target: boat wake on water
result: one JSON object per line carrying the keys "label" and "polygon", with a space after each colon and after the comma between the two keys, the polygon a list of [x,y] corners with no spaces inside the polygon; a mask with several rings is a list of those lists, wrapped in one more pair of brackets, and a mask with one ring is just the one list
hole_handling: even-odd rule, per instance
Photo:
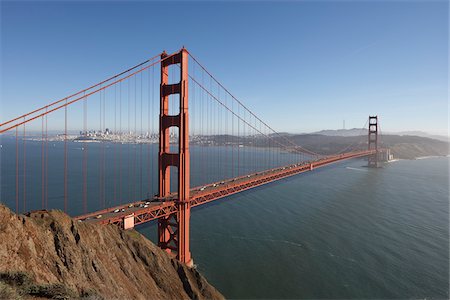
{"label": "boat wake on water", "polygon": [[346,169],[359,171],[363,171],[365,172],[368,170],[364,169],[357,168],[351,167],[346,167]]}

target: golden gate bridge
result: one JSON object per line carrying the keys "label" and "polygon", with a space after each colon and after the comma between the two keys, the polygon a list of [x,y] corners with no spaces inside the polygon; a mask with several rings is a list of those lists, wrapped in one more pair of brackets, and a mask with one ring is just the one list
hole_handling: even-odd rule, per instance
{"label": "golden gate bridge", "polygon": [[[380,154],[384,149],[378,147],[379,131],[378,116],[370,116],[366,123],[368,128],[356,141],[335,153],[317,153],[295,143],[289,135],[279,133],[263,121],[229,91],[186,49],[170,54],[164,52],[83,90],[0,124],[0,135],[14,139],[15,160],[7,171],[14,183],[7,188],[13,190],[16,213],[30,209],[60,208],[73,215],[77,221],[104,224],[116,224],[126,229],[154,220],[158,221],[158,245],[184,263],[192,265],[189,243],[190,209],[265,184],[349,159],[367,157],[369,167],[377,167]],[[80,146],[78,153],[72,149],[75,143]],[[191,151],[195,146],[195,151],[191,160]],[[34,151],[34,158],[30,158],[30,151]]]}

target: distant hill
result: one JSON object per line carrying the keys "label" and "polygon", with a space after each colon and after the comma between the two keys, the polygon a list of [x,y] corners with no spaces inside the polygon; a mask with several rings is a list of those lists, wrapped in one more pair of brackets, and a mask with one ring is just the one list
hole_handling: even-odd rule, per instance
{"label": "distant hill", "polygon": [[419,131],[402,131],[404,132],[388,133],[386,134],[397,135],[406,136],[404,135],[410,136],[414,136],[425,137],[433,139],[435,139],[447,142],[449,141],[449,137],[447,136],[437,135],[429,134],[425,132]]}
{"label": "distant hill", "polygon": [[[379,141],[379,146],[382,147],[390,148],[395,158],[408,159],[412,159],[423,156],[444,156],[449,154],[449,144],[446,142],[429,138],[416,136],[382,135]],[[367,136],[366,134],[358,136],[330,136],[314,134],[309,135],[296,135],[290,137],[295,143],[303,147],[318,153],[329,154],[339,152],[349,145],[354,144],[350,149],[367,149]]]}
{"label": "distant hill", "polygon": [[359,136],[363,134],[368,129],[360,128],[354,128],[350,129],[346,129],[330,130],[324,130],[312,133],[310,134],[317,134],[329,136]]}
{"label": "distant hill", "polygon": [[[317,134],[329,136],[358,136],[363,134],[368,130],[363,128],[353,128],[351,129],[324,130],[320,131],[311,133],[312,134]],[[442,141],[447,142],[449,141],[449,137],[441,135],[435,135],[431,134],[421,131],[404,131],[400,132],[382,132],[383,134],[388,135],[409,136],[413,136],[424,137],[438,140]]]}
{"label": "distant hill", "polygon": [[[367,135],[364,129],[355,129],[346,130],[347,136],[337,135],[345,133],[337,131],[335,135],[328,135],[316,133],[312,134],[291,134],[271,135],[272,141],[269,143],[266,138],[223,135],[205,136],[192,141],[193,144],[202,145],[218,145],[222,146],[227,145],[234,145],[238,144],[243,146],[262,147],[272,146],[278,144],[286,144],[285,138],[287,138],[296,144],[311,151],[325,155],[352,150],[358,150],[367,149]],[[425,137],[404,135],[388,135],[384,134],[380,137],[379,146],[390,148],[395,158],[406,159],[413,159],[424,156],[445,156],[449,154],[449,143],[444,141]],[[361,133],[358,135],[354,135],[357,131]]]}

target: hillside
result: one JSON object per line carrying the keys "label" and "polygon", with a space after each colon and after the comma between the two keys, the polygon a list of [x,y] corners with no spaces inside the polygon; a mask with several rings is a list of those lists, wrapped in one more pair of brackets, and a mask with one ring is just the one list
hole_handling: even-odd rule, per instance
{"label": "hillside", "polygon": [[[406,159],[412,159],[423,156],[444,156],[449,154],[449,146],[446,142],[430,138],[415,136],[381,135],[378,146],[392,149],[391,151],[395,158]],[[357,149],[367,149],[367,136],[345,136],[347,137],[337,136],[309,135],[296,135],[291,137],[294,142],[306,148],[318,153],[330,154],[340,151],[349,145],[354,144]]]}
{"label": "hillside", "polygon": [[[271,135],[272,139],[270,142],[266,137],[256,136],[238,136],[222,135],[204,136],[200,139],[194,140],[192,144],[205,145],[221,145],[219,146],[238,144],[246,146],[267,147],[276,144],[286,144],[285,137],[294,143],[314,152],[327,155],[337,153],[344,150],[347,151],[350,149],[356,150],[367,149],[367,135],[348,136],[313,134],[281,134],[279,135]],[[449,144],[444,141],[425,137],[402,135],[381,135],[379,142],[379,147],[383,147],[390,148],[395,158],[406,159],[413,159],[424,156],[445,156],[449,154]],[[347,131],[350,134],[354,133],[356,129]]]}
{"label": "hillside", "polygon": [[359,128],[353,128],[351,129],[347,129],[327,130],[323,130],[316,132],[310,133],[312,134],[316,134],[330,136],[358,136],[367,131],[367,129]]}
{"label": "hillside", "polygon": [[[313,134],[317,134],[329,136],[358,136],[363,134],[367,132],[367,128],[354,128],[350,129],[325,130],[311,133]],[[444,135],[429,134],[429,133],[421,131],[402,131],[400,132],[383,132],[384,135],[397,136],[415,136],[429,138],[447,142],[449,141],[449,137]]]}
{"label": "hillside", "polygon": [[132,230],[125,231],[115,226],[103,226],[76,222],[60,211],[44,211],[31,213],[26,216],[13,214],[6,206],[0,205],[0,290],[0,299],[23,298],[77,298],[100,299],[223,299],[222,295],[213,287],[195,269],[191,269],[173,259],[136,231]]}

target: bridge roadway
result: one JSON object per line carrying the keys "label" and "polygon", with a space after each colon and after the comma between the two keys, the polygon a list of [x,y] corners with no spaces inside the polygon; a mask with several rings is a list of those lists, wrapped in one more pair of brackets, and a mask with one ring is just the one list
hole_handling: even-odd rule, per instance
{"label": "bridge roadway", "polygon": [[[210,184],[203,186],[192,188],[190,192],[190,203],[192,207],[207,203],[249,189],[278,180],[318,168],[349,159],[367,156],[374,154],[376,150],[368,150],[364,151],[355,151],[327,157],[313,161],[303,162],[247,175]],[[150,199],[121,205],[75,217],[80,222],[90,222],[104,224],[118,224],[126,228],[154,220],[164,216],[167,216],[177,211],[177,207],[176,203],[177,193],[172,193],[168,197],[162,198],[155,197]],[[126,225],[131,218],[131,226]]]}

